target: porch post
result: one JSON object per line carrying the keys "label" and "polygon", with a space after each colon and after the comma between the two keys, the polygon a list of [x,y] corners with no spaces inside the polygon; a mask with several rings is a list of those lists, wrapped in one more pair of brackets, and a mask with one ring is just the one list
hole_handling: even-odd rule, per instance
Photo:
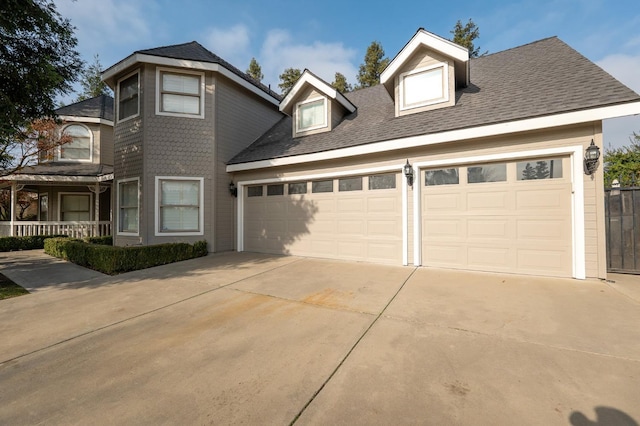
{"label": "porch post", "polygon": [[17,184],[14,180],[11,185],[10,206],[10,236],[15,236],[15,208],[17,197]]}
{"label": "porch post", "polygon": [[101,233],[99,228],[100,212],[100,203],[99,199],[100,193],[100,183],[96,181],[94,192],[95,196],[94,197],[94,211],[95,225],[94,230],[95,236],[100,236]]}

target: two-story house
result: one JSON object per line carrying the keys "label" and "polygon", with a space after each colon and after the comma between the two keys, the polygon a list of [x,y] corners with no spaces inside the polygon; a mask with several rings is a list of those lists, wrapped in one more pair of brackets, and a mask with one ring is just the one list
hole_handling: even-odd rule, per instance
{"label": "two-story house", "polygon": [[[36,165],[28,166],[3,179],[4,186],[10,191],[11,205],[10,221],[0,223],[0,235],[41,235],[64,234],[75,237],[111,235],[111,188],[113,176],[113,97],[102,95],[97,97],[74,103],[60,108],[55,111],[61,122],[59,131],[71,137],[71,141],[41,155]],[[32,203],[37,203],[35,220],[19,221],[17,212],[18,196],[21,191],[31,194]]]}
{"label": "two-story house", "polygon": [[421,28],[388,65],[378,85],[342,95],[307,69],[283,100],[195,42],[137,52],[105,71],[103,77],[116,92],[115,157],[116,243],[123,245],[207,239],[211,251],[236,250],[396,264],[582,278],[606,276],[602,164],[597,158],[602,145],[602,119],[640,113],[640,97],[556,37],[478,58],[470,58],[467,50]]}

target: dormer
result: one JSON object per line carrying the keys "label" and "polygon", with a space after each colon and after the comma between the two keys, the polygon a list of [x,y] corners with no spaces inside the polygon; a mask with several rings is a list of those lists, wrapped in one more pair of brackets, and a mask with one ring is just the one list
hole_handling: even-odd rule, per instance
{"label": "dormer", "polygon": [[450,41],[428,32],[420,28],[413,37],[390,63],[382,73],[380,80],[394,100],[396,117],[455,105],[455,90],[469,85],[469,54],[467,49]]}
{"label": "dormer", "polygon": [[280,104],[280,111],[292,117],[292,130],[294,138],[313,134],[331,131],[342,119],[347,114],[355,112],[356,108],[345,96],[324,81],[305,69],[302,75]]}

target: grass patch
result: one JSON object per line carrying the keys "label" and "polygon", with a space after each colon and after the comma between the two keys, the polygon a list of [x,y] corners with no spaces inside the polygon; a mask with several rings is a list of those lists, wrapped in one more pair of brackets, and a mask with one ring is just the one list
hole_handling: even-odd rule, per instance
{"label": "grass patch", "polygon": [[16,297],[26,294],[30,293],[22,287],[18,285],[8,278],[2,274],[0,274],[0,300]]}

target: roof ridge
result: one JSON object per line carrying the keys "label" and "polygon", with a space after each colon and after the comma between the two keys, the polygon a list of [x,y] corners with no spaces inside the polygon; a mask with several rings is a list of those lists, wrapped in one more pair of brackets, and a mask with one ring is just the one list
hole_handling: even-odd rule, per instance
{"label": "roof ridge", "polygon": [[517,49],[536,44],[550,40],[555,39],[562,42],[562,40],[557,36],[550,36],[537,40],[533,41],[520,45],[509,48],[495,52],[485,54],[474,58],[470,58],[470,60],[476,60],[507,52]]}

